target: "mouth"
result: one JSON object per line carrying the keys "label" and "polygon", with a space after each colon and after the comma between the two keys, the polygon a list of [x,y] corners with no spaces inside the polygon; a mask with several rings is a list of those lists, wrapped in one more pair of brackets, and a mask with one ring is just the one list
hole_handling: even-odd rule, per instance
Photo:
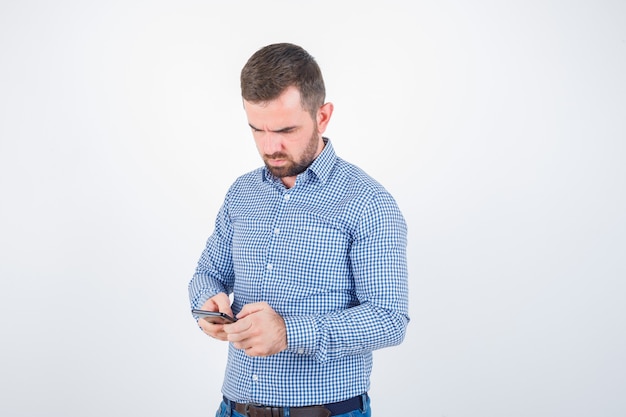
{"label": "mouth", "polygon": [[265,159],[266,163],[271,166],[275,166],[278,167],[283,166],[288,163],[288,159],[285,156],[281,155],[269,155],[265,157]]}
{"label": "mouth", "polygon": [[267,161],[269,165],[278,167],[281,166],[285,165],[287,162],[286,160],[282,159],[269,159]]}

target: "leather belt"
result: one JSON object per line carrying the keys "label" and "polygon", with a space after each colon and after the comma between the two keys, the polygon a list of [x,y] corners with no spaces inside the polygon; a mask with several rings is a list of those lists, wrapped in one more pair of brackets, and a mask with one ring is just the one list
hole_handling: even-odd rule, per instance
{"label": "leather belt", "polygon": [[[359,409],[364,409],[363,404],[367,397],[366,393],[340,402],[324,405],[301,407],[289,407],[289,415],[292,417],[328,417],[347,413]],[[237,412],[247,417],[284,417],[284,407],[272,407],[256,404],[247,404],[237,403],[224,398],[224,402],[229,405]]]}
{"label": "leather belt", "polygon": [[[239,413],[248,417],[284,417],[284,408],[280,407],[266,407],[247,404],[233,403],[234,407],[233,408]],[[331,417],[331,411],[322,406],[312,406],[310,407],[290,407],[290,417]]]}

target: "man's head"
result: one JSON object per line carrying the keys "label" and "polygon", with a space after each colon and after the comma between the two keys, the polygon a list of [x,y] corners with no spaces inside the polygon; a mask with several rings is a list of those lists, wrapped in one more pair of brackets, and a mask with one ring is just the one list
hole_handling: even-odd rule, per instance
{"label": "man's head", "polygon": [[332,114],[333,108],[332,103],[324,103],[325,94],[324,85],[319,67],[310,55],[300,47],[290,44],[275,44],[262,48],[250,58],[241,73],[241,84],[244,107],[258,151],[270,172],[281,179],[287,187],[293,187],[297,175],[306,170],[324,148],[323,134]]}
{"label": "man's head", "polygon": [[268,102],[277,98],[289,87],[296,87],[300,93],[303,108],[311,114],[314,119],[318,108],[324,104],[325,96],[325,87],[321,71],[317,63],[309,53],[299,46],[287,43],[279,43],[263,47],[250,57],[240,73],[241,89],[243,99],[249,102],[258,103]]}

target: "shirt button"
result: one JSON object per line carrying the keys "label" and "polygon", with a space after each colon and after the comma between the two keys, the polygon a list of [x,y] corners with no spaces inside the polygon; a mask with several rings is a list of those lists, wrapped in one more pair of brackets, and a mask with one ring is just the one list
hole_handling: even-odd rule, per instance
{"label": "shirt button", "polygon": [[304,353],[304,349],[303,348],[299,348],[297,351],[298,354],[302,354]]}
{"label": "shirt button", "polygon": [[267,263],[267,268],[268,270],[272,270],[273,267],[271,263],[269,263],[268,265]]}
{"label": "shirt button", "polygon": [[258,374],[257,376],[256,374],[252,376],[252,380],[255,382],[257,382],[259,379]]}
{"label": "shirt button", "polygon": [[280,229],[279,228],[275,228],[274,231],[274,232],[277,236],[280,232]]}
{"label": "shirt button", "polygon": [[289,194],[285,194],[284,196],[284,200],[288,201],[290,199],[290,195]]}

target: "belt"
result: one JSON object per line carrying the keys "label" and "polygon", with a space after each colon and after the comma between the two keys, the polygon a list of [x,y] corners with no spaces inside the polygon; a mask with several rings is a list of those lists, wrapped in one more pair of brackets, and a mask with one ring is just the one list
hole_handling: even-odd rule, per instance
{"label": "belt", "polygon": [[[364,410],[364,402],[367,398],[367,392],[365,394],[353,397],[344,401],[323,405],[300,407],[289,407],[289,413],[290,417],[328,417],[347,413],[359,409]],[[281,407],[273,407],[249,403],[238,403],[229,400],[224,397],[224,402],[237,412],[247,417],[284,417],[285,413],[285,408]]]}

